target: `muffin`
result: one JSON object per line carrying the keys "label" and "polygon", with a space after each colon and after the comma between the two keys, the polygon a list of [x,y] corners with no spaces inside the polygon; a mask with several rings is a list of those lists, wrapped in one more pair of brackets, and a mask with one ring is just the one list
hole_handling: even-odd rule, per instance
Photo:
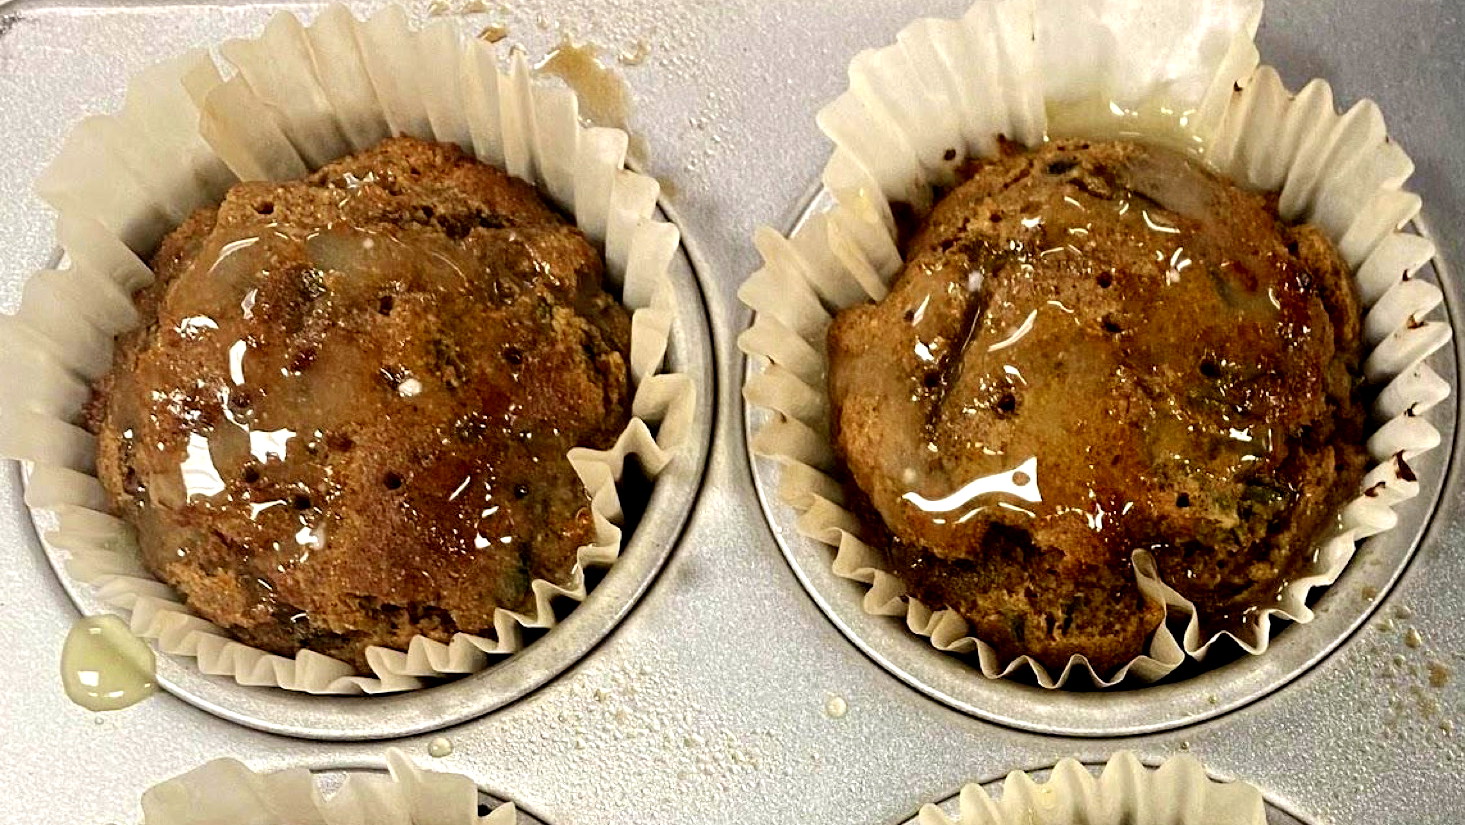
{"label": "muffin", "polygon": [[[1324,80],[1294,95],[1258,57],[1255,7],[1188,7],[1157,18],[1000,0],[971,7],[958,19],[916,19],[890,45],[862,52],[849,63],[849,88],[818,111],[818,128],[833,143],[818,196],[787,238],[764,228],[755,238],[763,262],[737,293],[755,314],[738,345],[748,356],[749,445],[767,511],[796,568],[827,563],[838,584],[804,575],[826,607],[846,597],[826,587],[858,587],[866,616],[888,617],[987,678],[1030,677],[1042,688],[1158,681],[1225,641],[1264,656],[1280,622],[1311,622],[1314,602],[1354,561],[1360,542],[1400,523],[1394,508],[1424,489],[1409,463],[1438,447],[1447,385],[1425,360],[1451,339],[1439,289],[1418,274],[1434,247],[1407,227],[1421,200],[1402,188],[1414,167],[1367,99],[1340,113]],[[838,621],[906,676],[922,672],[917,654],[841,614]],[[987,687],[914,679],[985,717]],[[1020,704],[994,713],[1007,724],[1028,712]],[[1355,391],[1366,380],[1367,422]]]}
{"label": "muffin", "polygon": [[1177,153],[1134,143],[1067,140],[1023,152],[1007,144],[998,156],[971,164],[903,245],[903,267],[883,300],[841,310],[828,332],[831,433],[867,533],[922,602],[961,612],[978,636],[1009,658],[1026,653],[1053,669],[1078,655],[1106,674],[1139,656],[1165,612],[1162,604],[1141,594],[1131,559],[1139,549],[1154,556],[1162,579],[1195,604],[1206,633],[1235,629],[1246,613],[1276,604],[1278,592],[1310,559],[1313,542],[1342,503],[1358,492],[1365,462],[1360,384],[1360,309],[1347,268],[1319,229],[1280,220],[1275,196],[1244,191]]}
{"label": "muffin", "polygon": [[[243,686],[331,696],[413,691],[502,664],[501,678],[455,714],[499,706],[574,664],[642,592],[611,593],[583,614],[588,632],[533,659],[505,660],[557,625],[596,588],[597,572],[617,564],[643,524],[655,528],[691,499],[694,475],[667,471],[704,460],[707,431],[696,376],[680,372],[707,343],[679,321],[696,314],[677,227],[657,213],[658,183],[625,167],[626,133],[580,122],[573,92],[532,81],[526,54],[506,56],[445,20],[419,25],[400,5],[388,4],[363,21],[337,3],[307,21],[282,11],[256,36],[178,55],[134,75],[119,110],[77,123],[35,185],[56,212],[64,265],[28,281],[14,325],[13,356],[25,386],[0,399],[0,453],[32,463],[26,503],[48,519],[47,550],[87,611],[102,608],[127,618],[131,631],[189,669]],[[179,382],[176,404],[155,422],[142,377],[114,371],[114,357],[138,363],[160,341],[193,365],[153,355],[151,379]],[[220,684],[219,708],[240,697],[263,727],[283,704]],[[226,535],[184,528],[200,510],[229,523]],[[156,501],[195,514],[169,524],[146,510]],[[312,420],[345,422],[363,434],[332,437]],[[349,540],[380,555],[365,562],[335,552]],[[174,426],[159,451],[140,431]],[[108,409],[130,381],[139,402]],[[223,258],[212,278],[204,277],[208,257]],[[157,577],[166,565],[184,591]],[[442,146],[388,142],[403,135]],[[639,579],[654,574],[653,564],[626,573]]]}
{"label": "muffin", "polygon": [[201,209],[165,238],[151,261],[157,280],[135,296],[143,324],[119,338],[113,369],[96,383],[85,421],[99,441],[98,476],[123,518],[136,527],[146,569],[181,592],[190,608],[251,646],[286,656],[305,648],[340,659],[367,673],[367,647],[404,648],[415,635],[446,642],[458,633],[491,634],[495,610],[530,611],[536,601],[529,582],[569,580],[579,549],[595,537],[589,497],[565,455],[572,447],[608,448],[629,421],[629,316],[602,287],[604,263],[581,232],[545,203],[532,186],[467,156],[456,146],[403,137],[330,163],[302,180],[236,184],[218,207]]}

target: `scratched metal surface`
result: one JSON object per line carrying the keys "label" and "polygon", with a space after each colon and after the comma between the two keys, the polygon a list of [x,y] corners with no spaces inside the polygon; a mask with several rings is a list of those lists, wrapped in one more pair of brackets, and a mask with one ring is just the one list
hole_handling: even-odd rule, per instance
{"label": "scratched metal surface", "polygon": [[[3,822],[133,823],[141,790],[214,757],[235,756],[255,767],[379,768],[388,745],[405,748],[430,767],[469,773],[495,797],[513,799],[546,823],[782,822],[812,819],[878,824],[906,822],[922,803],[948,799],[965,781],[993,781],[1011,769],[1043,768],[1068,755],[1094,763],[1123,747],[1153,761],[1183,750],[1200,757],[1216,775],[1251,780],[1275,803],[1274,823],[1453,823],[1465,816],[1465,788],[1457,779],[1465,751],[1449,724],[1465,720],[1465,519],[1460,466],[1440,460],[1440,507],[1413,515],[1424,534],[1397,583],[1372,602],[1345,580],[1321,604],[1364,623],[1340,622],[1330,654],[1300,657],[1278,686],[1264,682],[1214,718],[1127,737],[1027,732],[954,709],[911,687],[849,640],[879,652],[878,632],[839,627],[841,594],[809,579],[837,621],[815,604],[764,516],[746,453],[740,387],[745,368],[733,340],[748,321],[733,292],[757,261],[748,239],[758,224],[787,229],[801,215],[828,150],[813,122],[816,109],[844,88],[843,67],[859,49],[886,44],[914,16],[958,14],[967,1],[815,0],[697,4],[684,0],[514,0],[494,15],[533,56],[548,52],[565,31],[613,50],[651,47],[643,64],[619,67],[635,98],[630,126],[650,147],[643,166],[670,184],[665,206],[682,227],[706,303],[716,359],[711,451],[700,498],[666,565],[627,617],[577,665],[521,700],[439,732],[388,740],[330,742],[262,733],[163,694],[125,711],[96,716],[66,701],[57,677],[61,639],[78,612],[54,576],[23,504],[19,469],[0,471],[0,637],[8,642],[0,704],[0,786],[8,791]],[[52,259],[52,216],[30,193],[30,183],[77,119],[116,107],[130,72],[184,49],[253,34],[282,5],[141,2],[96,4],[17,0],[0,6],[0,309],[13,310],[28,272]],[[1424,219],[1441,246],[1442,278],[1458,329],[1465,297],[1449,268],[1462,266],[1465,163],[1465,10],[1452,0],[1272,0],[1259,38],[1264,56],[1294,85],[1316,75],[1331,79],[1342,104],[1373,96],[1419,167],[1412,186],[1425,198]],[[1016,690],[994,694],[986,715],[1007,718],[1042,711],[1043,696]],[[438,733],[453,741],[450,757],[428,758],[427,741]],[[1454,673],[1441,688],[1428,682],[1431,662]],[[839,719],[824,712],[832,695],[849,705]],[[491,18],[469,15],[460,23],[474,32]],[[1418,648],[1405,643],[1411,627],[1423,638]]]}

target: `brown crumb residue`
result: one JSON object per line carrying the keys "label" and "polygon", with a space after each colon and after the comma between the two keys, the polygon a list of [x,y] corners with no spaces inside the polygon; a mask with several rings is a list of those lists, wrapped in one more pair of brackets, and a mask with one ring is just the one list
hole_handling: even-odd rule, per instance
{"label": "brown crumb residue", "polygon": [[617,55],[617,61],[623,65],[630,66],[637,66],[642,64],[650,54],[651,48],[644,40],[637,40],[630,48],[621,50]]}
{"label": "brown crumb residue", "polygon": [[626,129],[630,106],[629,90],[623,78],[599,60],[599,49],[592,45],[576,45],[566,39],[535,67],[538,74],[560,78],[578,95],[583,116],[597,125]]}
{"label": "brown crumb residue", "polygon": [[509,34],[509,28],[505,25],[490,25],[483,28],[478,35],[479,39],[489,43],[497,43],[505,39]]}
{"label": "brown crumb residue", "polygon": [[1449,683],[1452,673],[1450,668],[1442,662],[1436,661],[1432,661],[1427,664],[1428,682],[1431,687],[1438,689],[1443,688]]}

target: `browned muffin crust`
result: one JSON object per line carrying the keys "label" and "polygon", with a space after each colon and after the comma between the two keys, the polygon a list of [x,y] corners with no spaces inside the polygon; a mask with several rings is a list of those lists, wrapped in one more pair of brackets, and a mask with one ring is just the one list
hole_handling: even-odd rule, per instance
{"label": "browned muffin crust", "polygon": [[914,594],[927,604],[956,608],[1005,658],[1027,653],[1054,670],[1081,653],[1104,675],[1141,654],[1164,609],[1138,591],[1131,559],[1137,549],[1151,552],[1165,581],[1198,605],[1205,633],[1234,628],[1251,612],[1272,605],[1340,504],[1357,491],[1365,462],[1359,384],[1359,307],[1347,268],[1318,229],[1281,222],[1273,196],[1246,192],[1173,152],[1127,143],[1058,142],[974,164],[966,181],[942,199],[904,248],[905,264],[886,299],[840,312],[829,332],[832,436],[853,487],[855,508]]}
{"label": "browned muffin crust", "polygon": [[373,644],[402,650],[415,634],[446,642],[456,632],[487,634],[496,608],[531,610],[531,579],[565,581],[593,531],[588,496],[565,456],[572,447],[607,448],[628,421],[629,317],[602,288],[603,262],[581,233],[542,201],[534,188],[447,145],[397,138],[323,168],[301,182],[237,184],[217,209],[202,209],[163,241],[152,262],[158,280],[136,296],[145,325],[119,338],[114,368],[95,387],[86,422],[99,439],[99,476],[124,517],[137,527],[147,569],[182,592],[191,608],[251,645],[286,656],[307,648],[366,668],[365,649]]}

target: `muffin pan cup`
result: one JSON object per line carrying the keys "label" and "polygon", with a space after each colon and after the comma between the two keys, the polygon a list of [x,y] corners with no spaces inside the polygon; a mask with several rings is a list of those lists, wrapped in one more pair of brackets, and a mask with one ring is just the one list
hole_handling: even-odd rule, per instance
{"label": "muffin pan cup", "polygon": [[[676,0],[599,4],[528,0],[511,4],[412,1],[411,16],[449,21],[468,36],[503,24],[533,63],[556,48],[565,32],[601,47],[601,59],[630,86],[630,131],[648,147],[636,165],[666,181],[661,207],[683,231],[687,286],[705,301],[706,317],[680,318],[693,337],[671,336],[676,370],[706,376],[694,421],[714,432],[709,452],[672,486],[673,463],[656,487],[696,501],[643,524],[595,590],[555,629],[497,667],[427,690],[372,697],[313,696],[204,676],[189,660],[159,656],[159,679],[174,687],[126,710],[93,715],[66,700],[55,671],[63,636],[92,596],[55,570],[24,502],[22,469],[6,463],[0,485],[0,638],[4,638],[0,713],[8,722],[0,742],[9,820],[137,825],[144,791],[224,756],[260,773],[315,770],[327,784],[343,772],[384,770],[387,747],[402,748],[421,768],[459,775],[548,825],[583,823],[789,822],[906,823],[925,802],[951,800],[970,782],[994,795],[1014,768],[1041,778],[1066,756],[1097,772],[1117,751],[1130,750],[1151,770],[1178,753],[1195,754],[1210,776],[1251,782],[1266,795],[1269,825],[1348,825],[1379,822],[1455,825],[1465,801],[1454,767],[1465,752],[1445,727],[1465,706],[1462,506],[1465,472],[1440,448],[1414,462],[1421,494],[1399,506],[1400,527],[1367,542],[1336,584],[1317,593],[1314,622],[1282,631],[1267,650],[1174,684],[1080,694],[977,678],[958,657],[939,655],[901,623],[860,610],[865,586],[833,575],[825,546],[788,532],[794,511],[771,499],[766,520],[759,499],[777,465],[745,453],[744,360],[734,341],[753,319],[735,292],[759,263],[747,237],[758,224],[791,231],[830,152],[813,127],[817,110],[843,91],[845,66],[862,49],[883,46],[917,17],[964,15],[969,0],[689,4]],[[189,49],[257,35],[280,7],[254,3],[15,0],[0,4],[0,117],[7,125],[7,152],[0,154],[0,309],[14,310],[32,270],[55,263],[53,217],[30,190],[72,126],[90,113],[115,110],[136,71]],[[1465,105],[1454,89],[1465,22],[1437,4],[1292,0],[1269,9],[1258,35],[1262,53],[1295,87],[1309,76],[1328,76],[1341,99],[1375,94],[1421,171],[1415,178],[1440,256],[1419,278],[1440,284],[1455,325],[1464,302],[1451,265],[1465,256],[1456,181],[1465,179]],[[954,697],[965,684],[981,685],[952,709],[899,679],[902,661],[913,677]],[[1428,362],[1456,390],[1458,340]],[[1452,449],[1457,392],[1431,412]],[[530,690],[498,678],[526,660]],[[1430,685],[1431,662],[1448,669],[1441,688]],[[305,20],[324,5],[290,3]],[[382,4],[364,0],[351,6],[362,17]],[[615,602],[608,624],[591,614]],[[577,650],[535,658],[565,643]],[[394,741],[354,741],[362,732]]]}
{"label": "muffin pan cup", "polygon": [[[836,146],[821,178],[833,204],[806,217],[788,239],[766,228],[754,237],[764,263],[738,293],[758,313],[739,346],[755,359],[743,394],[759,415],[751,427],[750,450],[780,465],[763,500],[797,511],[796,533],[832,547],[834,574],[866,585],[865,611],[898,618],[941,651],[971,655],[983,676],[994,679],[1024,672],[1045,688],[1063,687],[1078,672],[1100,687],[1163,678],[1189,659],[1203,659],[1222,635],[1256,656],[1268,650],[1273,621],[1310,622],[1310,592],[1338,580],[1361,542],[1397,527],[1394,505],[1420,495],[1418,476],[1410,465],[1441,444],[1439,407],[1451,389],[1426,360],[1450,342],[1451,326],[1436,313],[1444,293],[1416,275],[1434,256],[1434,244],[1405,226],[1420,211],[1420,198],[1401,189],[1414,164],[1388,137],[1378,107],[1366,100],[1339,114],[1328,83],[1315,79],[1294,96],[1271,67],[1260,66],[1252,39],[1259,21],[1257,3],[1170,4],[1131,18],[1127,2],[1074,3],[1011,0],[977,4],[959,20],[920,19],[903,29],[892,46],[859,54],[849,66],[850,89],[819,112],[819,126]],[[835,311],[884,297],[901,264],[891,203],[906,203],[922,215],[965,160],[995,152],[1000,136],[1033,146],[1049,135],[1101,138],[1138,134],[1196,150],[1209,166],[1245,187],[1279,191],[1281,217],[1315,224],[1332,240],[1355,275],[1363,307],[1364,377],[1376,392],[1367,447],[1372,462],[1358,494],[1339,510],[1335,528],[1317,540],[1312,563],[1283,589],[1276,606],[1259,609],[1238,632],[1202,638],[1195,606],[1163,581],[1150,554],[1136,550],[1133,561],[1140,590],[1185,626],[1178,639],[1167,620],[1153,633],[1147,652],[1113,673],[1098,673],[1077,654],[1056,674],[1026,655],[1006,660],[970,633],[960,613],[921,604],[886,567],[882,553],[859,540],[857,518],[843,507],[829,433],[825,335]]]}
{"label": "muffin pan cup", "polygon": [[1093,825],[1266,825],[1264,797],[1256,788],[1245,783],[1221,783],[1209,777],[1199,762],[1185,755],[1174,757],[1150,771],[1130,752],[1117,753],[1099,769],[1097,777],[1075,759],[1063,760],[1041,779],[1016,770],[1001,783],[1000,794],[989,793],[988,788],[977,784],[966,785],[958,794],[951,811],[935,804],[926,804],[912,822],[918,825],[1068,825],[1077,821]]}
{"label": "muffin pan cup", "polygon": [[[676,318],[701,315],[695,296],[673,283],[680,232],[655,214],[658,183],[623,168],[629,137],[619,130],[581,126],[574,93],[532,82],[522,53],[501,72],[494,47],[442,22],[416,30],[401,6],[390,6],[362,21],[340,4],[325,9],[308,28],[288,12],[274,17],[257,40],[232,40],[220,48],[233,72],[226,80],[202,50],[145,70],[132,81],[121,113],[86,120],[71,133],[36,188],[59,212],[58,235],[68,266],[40,273],[30,281],[20,311],[3,332],[19,365],[0,403],[12,423],[0,441],[2,454],[31,463],[26,502],[56,515],[47,543],[65,557],[64,574],[90,586],[109,608],[127,612],[132,631],[170,655],[195,659],[204,675],[230,677],[241,686],[272,687],[313,694],[378,694],[418,689],[441,677],[480,672],[524,647],[525,631],[552,630],[558,622],[555,600],[581,602],[587,597],[587,570],[612,566],[622,553],[625,516],[618,484],[631,457],[653,481],[675,461],[696,461],[697,384],[691,375],[665,370]],[[567,457],[591,496],[595,542],[581,548],[568,582],[533,581],[534,608],[525,614],[496,610],[492,637],[457,634],[448,644],[416,636],[405,650],[367,649],[371,677],[357,676],[349,665],[308,650],[289,658],[250,648],[189,610],[182,598],[141,568],[130,527],[112,516],[93,472],[93,437],[74,425],[87,383],[107,369],[111,336],[138,322],[129,295],[152,277],[143,261],[161,238],[196,208],[216,201],[234,180],[295,180],[333,159],[371,147],[392,133],[455,143],[536,186],[604,251],[609,281],[631,313],[632,420],[610,450],[572,449]]]}
{"label": "muffin pan cup", "polygon": [[[148,789],[142,796],[143,825],[257,825],[261,823],[318,823],[322,825],[412,825],[425,822],[434,825],[526,825],[515,805],[485,798],[471,779],[463,775],[425,770],[403,752],[389,749],[385,755],[386,771],[314,772],[299,768],[273,772],[255,772],[232,758],[215,760]],[[324,787],[329,779],[339,779],[332,788]]]}

